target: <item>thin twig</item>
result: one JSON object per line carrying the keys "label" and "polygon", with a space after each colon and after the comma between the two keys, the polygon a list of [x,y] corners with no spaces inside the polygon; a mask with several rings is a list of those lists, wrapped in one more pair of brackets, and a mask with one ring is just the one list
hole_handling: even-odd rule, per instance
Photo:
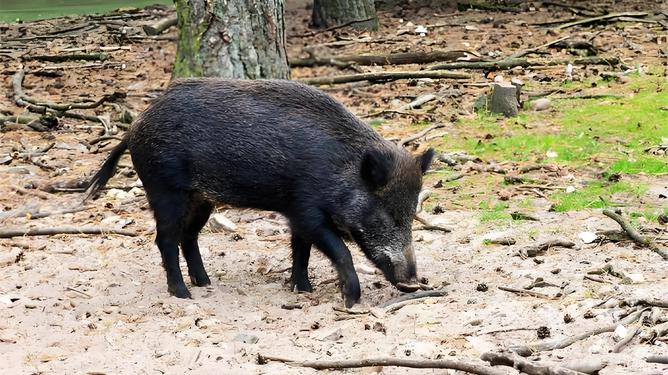
{"label": "thin twig", "polygon": [[442,128],[446,125],[439,123],[431,126],[417,133],[410,136],[404,138],[398,142],[398,147],[403,147],[409,143],[414,141],[424,136],[430,132],[436,129]]}
{"label": "thin twig", "polygon": [[388,366],[413,368],[452,369],[480,375],[501,375],[506,373],[504,371],[487,366],[475,363],[452,360],[417,360],[398,358],[371,358],[358,360],[306,361],[294,361],[296,360],[270,356],[258,355],[258,363],[265,364],[270,361],[282,362],[292,366],[307,367],[320,370],[325,369],[341,369],[371,367],[381,367]]}
{"label": "thin twig", "polygon": [[433,224],[426,219],[419,215],[415,215],[415,220],[423,224],[423,227],[417,228],[419,230],[435,230],[445,232],[447,233],[452,232],[452,229],[438,225]]}
{"label": "thin twig", "polygon": [[612,350],[613,353],[617,353],[621,352],[624,348],[637,334],[640,331],[639,328],[633,328],[632,331],[627,332],[627,335],[614,346]]}
{"label": "thin twig", "polygon": [[664,260],[668,260],[668,251],[660,248],[650,240],[644,237],[637,232],[628,222],[624,220],[622,216],[610,210],[603,210],[603,214],[616,221],[629,236],[632,240],[641,245],[648,248],[654,252],[660,255]]}
{"label": "thin twig", "polygon": [[102,228],[97,226],[86,226],[82,227],[70,226],[64,226],[60,227],[38,228],[7,228],[0,230],[0,238],[8,238],[26,236],[43,236],[63,234],[115,234],[129,236],[133,237],[138,235],[136,232],[122,229]]}
{"label": "thin twig", "polygon": [[567,347],[577,342],[602,333],[613,332],[620,324],[623,325],[630,324],[636,321],[646,309],[642,309],[630,315],[616,323],[589,330],[573,336],[551,341],[536,342],[528,344],[514,346],[509,349],[521,356],[529,356],[536,352],[560,349]]}
{"label": "thin twig", "polygon": [[444,290],[431,290],[427,291],[420,291],[403,295],[389,300],[379,305],[379,307],[386,308],[392,305],[402,302],[418,299],[432,297],[440,297],[444,296],[448,294],[448,292]]}
{"label": "thin twig", "polygon": [[549,295],[543,293],[522,289],[513,288],[511,287],[499,286],[498,289],[509,292],[515,293],[519,295],[525,295],[530,296],[547,299],[555,299],[555,298]]}
{"label": "thin twig", "polygon": [[488,362],[493,366],[497,366],[500,365],[512,367],[523,373],[531,375],[581,375],[585,373],[554,365],[547,365],[542,362],[538,363],[532,362],[511,353],[496,353],[488,352],[482,354],[481,359]]}
{"label": "thin twig", "polygon": [[444,71],[386,71],[382,72],[377,72],[335,76],[322,77],[318,77],[299,79],[300,82],[311,85],[319,85],[336,84],[363,81],[370,81],[374,82],[379,81],[391,81],[403,79],[418,79],[422,78],[441,79],[451,79],[466,80],[471,78],[469,74]]}

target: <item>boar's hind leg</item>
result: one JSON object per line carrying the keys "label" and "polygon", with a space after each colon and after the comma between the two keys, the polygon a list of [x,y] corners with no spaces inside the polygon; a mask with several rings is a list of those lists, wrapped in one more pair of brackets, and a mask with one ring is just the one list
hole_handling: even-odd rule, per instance
{"label": "boar's hind leg", "polygon": [[197,286],[203,286],[211,284],[210,280],[205,270],[201,257],[198,245],[198,236],[200,231],[207,222],[213,208],[211,203],[198,196],[192,196],[190,201],[189,214],[185,223],[181,240],[181,248],[188,267],[188,273],[193,284]]}
{"label": "boar's hind leg", "polygon": [[312,287],[308,277],[308,264],[310,256],[310,252],[312,244],[300,236],[293,228],[291,242],[293,263],[292,266],[292,274],[291,279],[293,290],[295,289],[299,292],[312,292]]}
{"label": "boar's hind leg", "polygon": [[334,264],[337,270],[341,284],[341,289],[346,307],[350,308],[360,299],[361,293],[359,280],[354,268],[351,254],[345,244],[335,232],[327,227],[321,226],[314,234],[314,243]]}
{"label": "boar's hind leg", "polygon": [[156,239],[156,243],[161,253],[163,265],[166,272],[168,288],[169,293],[179,298],[191,298],[191,295],[186,286],[179,265],[179,250],[178,245],[181,239],[182,228],[186,218],[187,213],[188,195],[184,192],[162,190],[158,191],[151,190],[145,185],[150,205],[154,212],[157,234]]}

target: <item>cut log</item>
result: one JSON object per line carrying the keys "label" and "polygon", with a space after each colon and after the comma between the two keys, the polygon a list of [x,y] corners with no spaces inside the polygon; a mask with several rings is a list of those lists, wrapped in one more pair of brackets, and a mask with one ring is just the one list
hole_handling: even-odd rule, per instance
{"label": "cut log", "polygon": [[508,117],[512,117],[517,115],[519,110],[519,103],[517,98],[519,97],[519,86],[504,82],[498,82],[493,84],[491,93],[488,98],[487,105],[488,110],[493,113],[501,113]]}

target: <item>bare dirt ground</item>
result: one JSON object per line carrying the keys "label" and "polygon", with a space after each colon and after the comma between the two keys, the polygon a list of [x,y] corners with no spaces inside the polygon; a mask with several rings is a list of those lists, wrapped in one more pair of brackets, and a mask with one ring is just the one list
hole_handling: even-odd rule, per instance
{"label": "bare dirt ground", "polygon": [[[281,217],[265,212],[220,208],[238,226],[236,233],[212,233],[207,227],[200,238],[204,262],[214,284],[207,288],[192,287],[193,300],[182,300],[168,296],[159,253],[153,242],[153,220],[140,188],[130,189],[136,181],[127,158],[110,184],[113,189],[82,211],[40,218],[0,216],[0,229],[100,225],[105,228],[122,228],[139,234],[134,237],[109,234],[29,236],[0,239],[0,371],[4,374],[63,373],[114,374],[313,373],[317,371],[278,363],[258,364],[258,354],[296,359],[351,359],[392,356],[409,359],[450,359],[478,361],[481,353],[527,343],[567,337],[616,322],[626,310],[619,302],[631,298],[668,298],[668,267],[656,254],[629,241],[585,244],[578,237],[579,232],[618,229],[618,225],[595,210],[561,213],[548,212],[549,200],[537,197],[532,211],[541,221],[481,222],[476,211],[456,205],[466,192],[447,191],[436,194],[428,202],[446,208],[441,214],[422,213],[431,221],[454,229],[451,233],[415,229],[414,236],[420,275],[436,288],[449,291],[446,297],[421,299],[391,313],[378,305],[400,294],[380,276],[358,250],[352,247],[364,292],[360,309],[372,312],[355,315],[336,311],[342,304],[333,268],[317,251],[311,259],[314,294],[295,294],[289,290],[289,235]],[[175,53],[174,30],[158,38],[145,38],[140,26],[172,12],[161,7],[136,13],[90,18],[66,18],[19,25],[0,25],[3,40],[29,37],[74,27],[51,37],[25,39],[0,45],[1,105],[16,115],[24,112],[13,101],[12,79],[25,55],[105,52],[110,58],[104,62],[43,62],[23,59],[28,73],[42,70],[63,72],[54,78],[27,73],[22,88],[31,96],[59,103],[92,99],[118,91],[128,95],[119,103],[138,113],[167,86]],[[520,13],[413,9],[393,9],[380,11],[381,31],[366,35],[346,28],[305,37],[310,12],[301,5],[289,4],[285,13],[290,57],[305,57],[304,46],[368,37],[394,39],[384,43],[353,43],[332,49],[317,47],[314,51],[341,54],[467,49],[483,56],[504,56],[560,38],[567,32],[549,32],[533,23],[573,18],[572,8],[537,6]],[[115,139],[91,143],[103,128],[97,123],[61,117],[57,130],[37,132],[13,125],[0,134],[0,157],[14,156],[0,165],[0,202],[5,212],[28,207],[33,212],[72,208],[81,200],[80,185],[100,164]],[[427,91],[458,89],[464,93],[431,109],[432,118],[444,122],[454,116],[472,116],[473,100],[486,88],[443,81],[421,80],[390,83],[336,86],[327,90],[360,115],[388,107],[395,98],[405,103]],[[609,363],[600,374],[666,374],[666,365],[645,363],[645,356],[668,354],[666,338],[643,344],[637,338],[620,353],[611,353],[617,334],[605,333],[578,341],[563,349],[538,352],[530,358],[548,364],[580,363],[601,360]],[[569,34],[597,32],[602,49],[632,65],[660,65],[666,30],[653,24],[630,22],[623,28],[609,25],[593,30],[570,29]],[[378,129],[388,138],[399,138],[415,132],[410,117],[393,117]],[[553,238],[575,242],[574,248],[553,248],[537,257],[517,257],[519,250]],[[656,11],[662,2],[616,1],[614,11]],[[293,68],[293,78],[342,74],[336,67]],[[542,277],[549,285],[533,288],[544,296],[519,295],[497,289],[501,286],[522,288]],[[346,371],[366,373],[453,373],[446,370],[411,370],[387,367]],[[593,276],[600,282],[584,279],[588,272],[608,265],[630,277],[628,283],[608,274]],[[668,192],[665,177],[649,178],[648,201]],[[80,113],[117,116],[120,108],[106,105]],[[560,182],[587,170],[558,170],[550,176]],[[489,245],[487,240],[507,236],[517,239],[512,246]],[[439,25],[424,38],[412,32],[416,25]],[[478,195],[495,195],[503,186],[478,186]],[[54,144],[45,154],[27,158],[19,154]],[[559,80],[565,73],[561,66],[540,71]],[[548,327],[550,338],[537,339],[539,327]],[[439,178],[428,174],[424,185],[431,188]],[[475,82],[489,82],[483,73],[474,71]],[[587,4],[610,8],[613,3],[600,1]],[[524,76],[524,69],[502,74]],[[387,70],[419,69],[411,65]],[[360,67],[364,71],[381,70],[375,67]],[[567,52],[552,51],[555,58]]]}

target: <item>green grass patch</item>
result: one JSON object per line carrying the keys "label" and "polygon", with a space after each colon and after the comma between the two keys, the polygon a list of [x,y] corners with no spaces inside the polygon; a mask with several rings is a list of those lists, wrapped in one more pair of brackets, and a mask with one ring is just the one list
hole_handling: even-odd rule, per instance
{"label": "green grass patch", "polygon": [[621,196],[629,196],[635,199],[639,198],[648,188],[642,184],[633,184],[626,182],[619,182],[607,184],[596,181],[583,188],[570,193],[562,192],[553,193],[550,198],[554,203],[553,209],[558,212],[562,212],[574,210],[580,210],[590,208],[605,208],[615,206],[616,200]]}
{"label": "green grass patch", "polygon": [[[632,77],[631,84],[621,85],[599,81],[598,86],[610,85],[608,92],[628,95],[623,98],[553,100],[553,108],[548,111],[538,112],[526,111],[511,119],[482,113],[471,119],[463,119],[455,124],[457,136],[449,135],[444,137],[442,147],[449,151],[461,150],[488,160],[502,160],[552,162],[573,167],[597,165],[605,172],[635,174],[639,173],[658,174],[668,173],[668,164],[665,159],[646,154],[644,149],[661,144],[661,137],[668,137],[668,111],[660,109],[668,106],[668,84],[662,83],[659,77],[647,75]],[[574,87],[582,87],[584,83],[568,83]]]}
{"label": "green grass patch", "polygon": [[618,160],[611,165],[607,172],[609,174],[617,173],[634,174],[642,173],[653,174],[664,174],[668,173],[668,160],[665,158],[657,158],[645,157],[638,160],[631,161],[629,160]]}
{"label": "green grass patch", "polygon": [[56,1],[52,0],[0,0],[0,22],[15,22],[18,20],[25,21],[66,16],[81,14],[104,13],[120,8],[131,7],[135,7],[139,8],[154,4],[174,5],[172,0],[60,0]]}

